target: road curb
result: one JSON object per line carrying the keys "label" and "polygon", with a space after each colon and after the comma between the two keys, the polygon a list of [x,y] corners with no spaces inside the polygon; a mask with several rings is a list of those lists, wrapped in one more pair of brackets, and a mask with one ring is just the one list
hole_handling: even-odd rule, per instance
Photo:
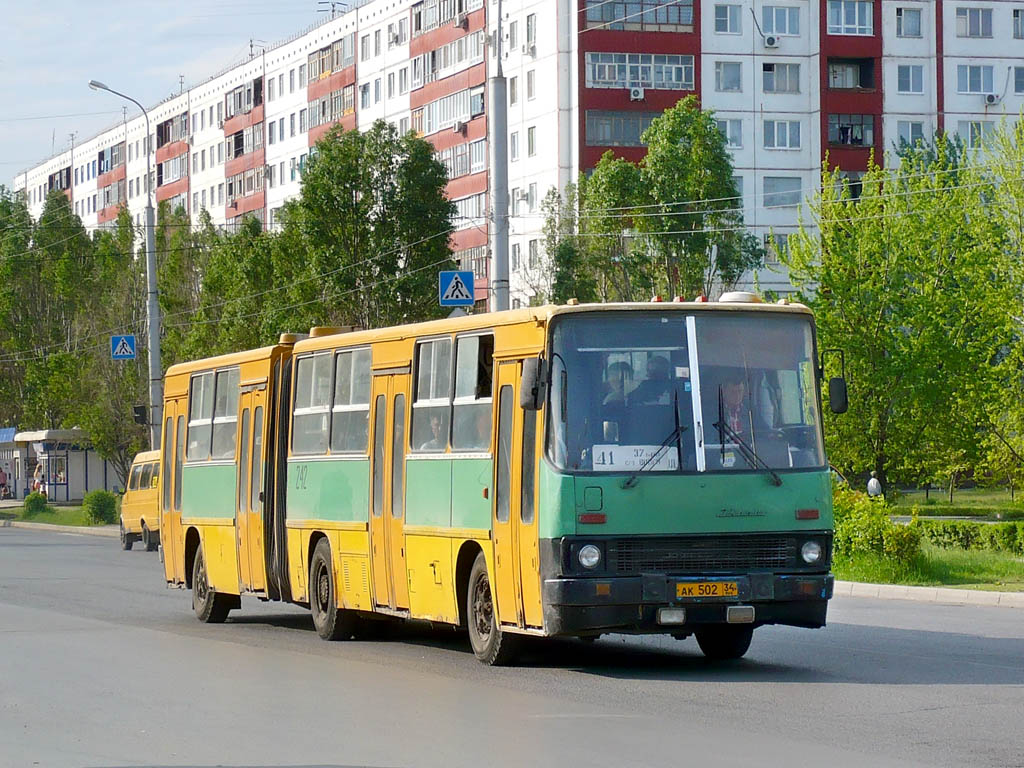
{"label": "road curb", "polygon": [[114,538],[119,538],[119,529],[115,526],[96,526],[92,527],[78,526],[69,526],[41,523],[36,523],[17,520],[0,520],[0,527],[13,527],[67,533]]}
{"label": "road curb", "polygon": [[1006,592],[930,587],[836,581],[834,587],[834,595],[846,597],[866,597],[884,599],[898,599],[942,604],[961,605],[994,606],[1024,609],[1024,592]]}

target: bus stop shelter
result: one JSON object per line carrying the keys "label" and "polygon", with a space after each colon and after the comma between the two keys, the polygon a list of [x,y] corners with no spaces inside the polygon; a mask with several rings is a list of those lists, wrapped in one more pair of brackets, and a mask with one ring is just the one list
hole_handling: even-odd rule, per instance
{"label": "bus stop shelter", "polygon": [[17,432],[12,439],[17,451],[18,469],[17,497],[23,498],[30,492],[36,465],[42,465],[42,476],[48,499],[56,503],[81,501],[87,492],[97,489],[118,491],[120,487],[114,467],[104,460],[93,450],[86,431],[77,428]]}

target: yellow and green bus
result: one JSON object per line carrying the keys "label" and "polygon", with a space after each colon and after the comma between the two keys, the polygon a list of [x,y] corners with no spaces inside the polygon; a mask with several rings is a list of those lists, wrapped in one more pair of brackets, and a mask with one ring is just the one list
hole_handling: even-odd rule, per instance
{"label": "yellow and green bus", "polygon": [[[767,304],[741,293],[721,301],[549,306],[462,317],[376,330],[313,328],[308,336],[286,334],[273,346],[174,366],[166,372],[160,491],[165,574],[168,584],[190,588],[196,615],[205,622],[222,622],[244,595],[309,606],[318,633],[325,639],[349,638],[381,618],[425,620],[465,627],[477,658],[490,665],[511,661],[523,635],[597,637],[605,633],[667,633],[682,639],[694,633],[706,656],[732,659],[746,653],[754,628],[767,624],[821,627],[831,593],[832,493],[820,418],[821,373],[811,312],[801,304]],[[833,380],[832,406],[845,402],[845,384]]]}

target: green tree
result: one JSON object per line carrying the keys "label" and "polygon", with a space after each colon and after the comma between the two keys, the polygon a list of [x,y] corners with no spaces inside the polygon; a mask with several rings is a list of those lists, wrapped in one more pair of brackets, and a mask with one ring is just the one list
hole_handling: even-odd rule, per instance
{"label": "green tree", "polygon": [[784,258],[792,277],[816,312],[822,348],[837,347],[845,351],[850,393],[850,411],[841,417],[826,416],[831,459],[846,473],[875,469],[882,481],[952,480],[979,462],[999,394],[1011,371],[1018,332],[1013,309],[1019,302],[1019,268],[1007,252],[1005,226],[993,205],[993,179],[966,169],[955,146],[940,137],[935,152],[908,152],[892,170],[872,164],[864,176],[860,197],[854,200],[838,169],[823,172],[821,197],[811,206],[817,231],[802,227]]}

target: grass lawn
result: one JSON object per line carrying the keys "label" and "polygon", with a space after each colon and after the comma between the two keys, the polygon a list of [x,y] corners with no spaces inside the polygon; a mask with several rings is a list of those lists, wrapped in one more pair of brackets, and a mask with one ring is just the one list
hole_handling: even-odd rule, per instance
{"label": "grass lawn", "polygon": [[929,586],[937,586],[998,591],[1024,591],[1024,558],[1001,552],[953,550],[943,549],[922,541],[922,552],[909,567],[903,567],[877,556],[860,556],[848,559],[836,559],[833,564],[833,571],[838,579],[861,582]]}
{"label": "grass lawn", "polygon": [[23,508],[15,508],[8,511],[17,513],[15,519],[31,522],[76,526],[88,526],[92,524],[89,520],[85,510],[80,506],[62,506],[60,507],[48,507],[47,511],[31,517],[25,517]]}
{"label": "grass lawn", "polygon": [[[995,488],[978,488],[955,490],[954,495],[953,506],[964,507],[978,506],[983,507],[1005,507],[1015,509],[1024,509],[1024,492],[1018,490],[1015,494],[1016,501],[1011,502],[1009,490],[1002,487]],[[925,504],[925,490],[901,491],[896,503],[899,506],[918,506],[924,511],[932,507],[950,506],[948,499],[948,489],[932,489],[929,493],[930,502]]]}

